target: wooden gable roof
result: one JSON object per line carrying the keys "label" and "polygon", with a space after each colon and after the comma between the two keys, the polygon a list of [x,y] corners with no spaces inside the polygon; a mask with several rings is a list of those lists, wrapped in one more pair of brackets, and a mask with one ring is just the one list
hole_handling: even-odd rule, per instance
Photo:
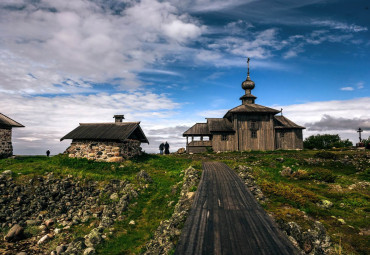
{"label": "wooden gable roof", "polygon": [[183,136],[194,136],[205,135],[209,135],[211,134],[209,130],[208,125],[207,123],[197,123],[183,133]]}
{"label": "wooden gable roof", "polygon": [[216,132],[235,132],[235,130],[233,128],[232,124],[228,119],[224,118],[207,118],[207,122],[209,130],[211,133]]}
{"label": "wooden gable roof", "polygon": [[257,104],[243,104],[245,105],[240,105],[230,110],[225,114],[224,118],[228,118],[234,113],[238,114],[239,113],[271,113],[276,114],[280,112],[278,110],[264,106]]}
{"label": "wooden gable roof", "polygon": [[132,138],[141,142],[150,144],[140,126],[140,122],[118,122],[116,123],[82,123],[76,128],[60,139],[61,141],[65,139],[91,140],[124,140]]}
{"label": "wooden gable roof", "polygon": [[305,127],[301,126],[298,125],[287,118],[283,116],[274,116],[275,122],[275,127],[273,128],[280,129],[288,128],[299,129],[305,129]]}
{"label": "wooden gable roof", "polygon": [[5,115],[1,113],[0,114],[0,126],[7,127],[23,127],[25,126],[21,124],[12,119]]}

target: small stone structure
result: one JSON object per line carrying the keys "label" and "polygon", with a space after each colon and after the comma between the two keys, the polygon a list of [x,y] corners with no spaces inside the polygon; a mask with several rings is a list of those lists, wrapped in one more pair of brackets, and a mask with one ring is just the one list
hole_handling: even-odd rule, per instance
{"label": "small stone structure", "polygon": [[100,161],[115,162],[120,162],[124,159],[130,158],[141,154],[140,141],[134,140],[127,140],[123,142],[115,142],[101,141],[97,142],[86,140],[76,140],[78,141],[73,141],[70,147],[66,151],[69,155],[69,157],[84,158]]}
{"label": "small stone structure", "polygon": [[65,153],[69,154],[69,157],[80,158],[85,158],[93,160],[111,162],[120,162],[124,160],[141,154],[142,152],[140,146],[142,142],[149,143],[145,135],[140,127],[140,122],[122,122],[123,115],[114,115],[115,121],[114,123],[80,123],[80,126],[73,130],[60,140],[69,139],[73,139],[70,147],[66,151]]}
{"label": "small stone structure", "polygon": [[11,140],[12,136],[12,128],[15,127],[24,127],[23,125],[0,113],[0,158],[5,158],[13,155],[13,148]]}

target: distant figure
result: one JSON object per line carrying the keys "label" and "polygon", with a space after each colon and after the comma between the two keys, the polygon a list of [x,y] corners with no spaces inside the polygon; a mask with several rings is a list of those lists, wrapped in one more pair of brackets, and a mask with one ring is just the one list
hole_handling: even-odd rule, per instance
{"label": "distant figure", "polygon": [[50,155],[50,151],[48,149],[46,152],[47,157],[51,156]]}
{"label": "distant figure", "polygon": [[163,155],[163,151],[165,146],[163,142],[159,145],[160,156],[161,155]]}
{"label": "distant figure", "polygon": [[165,148],[165,153],[166,155],[170,153],[169,150],[170,147],[168,143],[167,144],[167,140],[164,146]]}

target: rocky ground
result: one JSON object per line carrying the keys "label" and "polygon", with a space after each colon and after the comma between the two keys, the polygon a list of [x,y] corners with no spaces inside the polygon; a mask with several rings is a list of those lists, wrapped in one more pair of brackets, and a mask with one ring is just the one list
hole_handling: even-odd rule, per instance
{"label": "rocky ground", "polygon": [[[175,206],[174,212],[172,216],[169,220],[162,221],[160,225],[157,229],[152,240],[147,243],[147,251],[143,254],[148,255],[168,254],[174,249],[177,242],[180,236],[182,228],[190,211],[194,198],[195,193],[193,189],[198,185],[200,178],[200,172],[192,167],[190,167],[182,172],[184,176],[179,200]],[[177,187],[172,187],[175,189]]]}
{"label": "rocky ground", "polygon": [[[288,237],[296,247],[300,250],[302,254],[319,255],[325,254],[329,254],[330,248],[330,238],[326,231],[325,227],[319,221],[315,221],[311,219],[301,210],[302,216],[311,224],[311,228],[303,232],[301,225],[300,227],[296,222],[291,221],[289,222],[280,219],[276,221],[281,230],[286,233]],[[263,204],[268,200],[261,191],[260,187],[256,184],[254,176],[251,174],[252,170],[249,166],[239,165],[235,170],[248,188],[259,202]],[[270,214],[273,219],[274,215]],[[283,171],[282,174],[286,174]]]}
{"label": "rocky ground", "polygon": [[[77,179],[70,176],[64,177],[57,177],[50,173],[43,176],[19,178],[14,179],[10,170],[0,173],[0,226],[3,231],[4,238],[0,240],[0,254],[94,254],[96,246],[106,237],[104,233],[111,231],[110,227],[115,221],[120,219],[122,212],[126,210],[132,198],[138,196],[140,190],[147,187],[152,180],[144,170],[137,175],[140,185],[135,186],[127,181],[111,180],[107,183]],[[71,235],[71,229],[80,229],[90,230],[82,236]],[[53,245],[46,244],[53,243]]]}

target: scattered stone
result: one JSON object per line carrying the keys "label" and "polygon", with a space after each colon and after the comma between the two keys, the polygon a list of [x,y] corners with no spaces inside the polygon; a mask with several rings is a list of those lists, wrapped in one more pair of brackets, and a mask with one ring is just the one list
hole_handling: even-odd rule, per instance
{"label": "scattered stone", "polygon": [[129,223],[129,225],[135,225],[135,221],[133,220],[132,219]]}
{"label": "scattered stone", "polygon": [[2,172],[2,175],[10,175],[10,176],[14,173],[10,170],[6,170]]}
{"label": "scattered stone", "polygon": [[342,225],[346,224],[345,220],[341,218],[336,219],[342,224],[344,224]]}
{"label": "scattered stone", "polygon": [[46,235],[45,235],[36,243],[39,245],[44,243],[50,239],[51,239],[52,236],[48,234]]}
{"label": "scattered stone", "polygon": [[58,228],[55,228],[54,230],[54,234],[58,234],[61,233],[62,230]]}
{"label": "scattered stone", "polygon": [[20,240],[25,236],[23,236],[24,230],[24,228],[17,224],[15,224],[8,232],[4,239],[9,242],[12,242]]}
{"label": "scattered stone", "polygon": [[331,208],[333,205],[333,203],[331,201],[327,200],[322,200],[316,204],[318,205],[318,206],[322,208],[327,209]]}
{"label": "scattered stone", "polygon": [[46,223],[44,223],[47,228],[49,228],[54,225],[54,219],[49,219],[44,222]]}
{"label": "scattered stone", "polygon": [[102,236],[98,228],[94,228],[85,238],[85,245],[88,247],[93,247],[100,243],[102,239]]}
{"label": "scattered stone", "polygon": [[281,176],[285,177],[289,177],[291,176],[293,172],[291,168],[289,167],[283,167],[283,170],[281,172]]}
{"label": "scattered stone", "polygon": [[66,251],[68,247],[69,246],[67,246],[63,244],[58,246],[57,246],[56,250],[56,254],[59,255]]}
{"label": "scattered stone", "polygon": [[114,193],[110,195],[110,199],[113,200],[118,200],[119,198],[119,197],[118,193]]}
{"label": "scattered stone", "polygon": [[284,158],[276,158],[275,160],[282,163],[283,161],[284,163]]}
{"label": "scattered stone", "polygon": [[185,148],[179,148],[176,153],[179,154],[184,154],[186,152]]}
{"label": "scattered stone", "polygon": [[37,221],[35,220],[26,220],[26,225],[28,226],[32,226],[37,225]]}
{"label": "scattered stone", "polygon": [[193,199],[193,198],[195,194],[195,192],[188,192],[186,196],[187,196],[188,199]]}
{"label": "scattered stone", "polygon": [[25,252],[20,252],[15,255],[27,255],[27,253]]}
{"label": "scattered stone", "polygon": [[137,174],[137,179],[140,180],[145,181],[143,182],[151,183],[153,180],[152,179],[146,171],[142,170]]}
{"label": "scattered stone", "polygon": [[90,247],[86,249],[85,249],[83,253],[83,255],[91,255],[96,254],[96,252],[94,248]]}

